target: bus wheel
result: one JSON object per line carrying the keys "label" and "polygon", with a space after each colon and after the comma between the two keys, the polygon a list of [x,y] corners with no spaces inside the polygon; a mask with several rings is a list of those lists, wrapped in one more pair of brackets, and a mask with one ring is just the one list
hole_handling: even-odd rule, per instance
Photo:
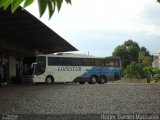
{"label": "bus wheel", "polygon": [[47,76],[45,82],[48,84],[52,84],[53,82],[53,77],[52,76],[48,76],[48,78]]}
{"label": "bus wheel", "polygon": [[106,78],[103,76],[101,76],[98,82],[100,84],[104,84],[106,82]]}
{"label": "bus wheel", "polygon": [[85,82],[80,81],[79,83],[81,84],[85,84]]}
{"label": "bus wheel", "polygon": [[97,77],[95,76],[91,76],[89,82],[89,84],[95,84],[97,81]]}

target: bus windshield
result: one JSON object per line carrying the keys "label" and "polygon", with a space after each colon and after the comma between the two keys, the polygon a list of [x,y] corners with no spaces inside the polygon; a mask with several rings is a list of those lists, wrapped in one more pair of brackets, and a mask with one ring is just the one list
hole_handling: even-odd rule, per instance
{"label": "bus windshield", "polygon": [[34,69],[34,74],[36,75],[40,75],[44,73],[45,71],[45,64],[43,63],[38,63],[33,65]]}
{"label": "bus windshield", "polygon": [[28,57],[24,58],[23,63],[24,67],[23,71],[24,69],[23,74],[26,75],[36,75],[34,74],[38,75],[43,74],[45,70],[46,62],[46,57],[44,56],[39,56],[37,57]]}

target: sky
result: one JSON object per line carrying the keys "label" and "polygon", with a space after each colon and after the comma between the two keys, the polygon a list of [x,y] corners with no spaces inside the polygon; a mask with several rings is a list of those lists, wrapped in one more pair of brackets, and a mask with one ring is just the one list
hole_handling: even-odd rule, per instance
{"label": "sky", "polygon": [[140,47],[146,47],[150,52],[152,54],[156,53],[160,46],[160,4],[155,0],[72,0],[72,5],[68,5],[64,2],[61,9],[58,14],[57,10],[49,21],[48,13],[47,9],[45,13],[41,18],[39,16],[38,5],[36,2],[27,8],[27,10],[44,23],[48,26],[54,31],[79,50],[79,51],[74,53],[83,53],[90,54],[96,56],[102,57],[107,56],[111,56],[115,48],[119,45],[121,45],[126,41],[130,39],[138,43]]}

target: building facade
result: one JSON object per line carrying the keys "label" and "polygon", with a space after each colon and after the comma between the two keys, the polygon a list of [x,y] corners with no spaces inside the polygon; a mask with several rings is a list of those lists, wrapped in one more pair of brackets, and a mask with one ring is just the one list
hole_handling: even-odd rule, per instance
{"label": "building facade", "polygon": [[157,52],[157,53],[154,54],[153,57],[152,67],[156,67],[160,68],[160,48]]}

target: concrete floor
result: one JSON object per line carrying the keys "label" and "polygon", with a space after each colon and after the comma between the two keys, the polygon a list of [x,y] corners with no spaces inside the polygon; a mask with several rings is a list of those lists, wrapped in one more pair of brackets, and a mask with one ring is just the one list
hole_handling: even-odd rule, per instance
{"label": "concrete floor", "polygon": [[50,119],[54,116],[66,116],[64,115],[69,114],[72,116],[83,114],[92,115],[90,116],[96,118],[96,116],[100,119],[100,115],[107,114],[143,114],[160,115],[160,85],[155,85],[144,83],[118,83],[96,84],[93,85],[87,84],[82,85],[78,84],[73,83],[69,84],[59,84],[49,85],[45,84],[27,85],[16,85],[0,86],[0,114],[5,115],[19,115],[19,117],[24,115],[28,117],[31,115],[35,117],[42,116],[38,119],[45,117],[46,120],[46,115],[51,115],[52,117]]}

